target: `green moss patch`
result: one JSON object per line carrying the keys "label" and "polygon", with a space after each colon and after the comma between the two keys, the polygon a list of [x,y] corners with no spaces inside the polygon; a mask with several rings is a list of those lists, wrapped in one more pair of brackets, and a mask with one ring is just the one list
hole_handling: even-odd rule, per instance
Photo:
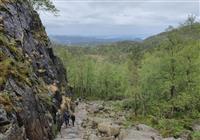
{"label": "green moss patch", "polygon": [[0,85],[1,87],[5,83],[9,76],[13,76],[15,78],[19,80],[17,81],[24,82],[29,85],[31,85],[31,83],[29,79],[29,74],[30,70],[29,66],[25,63],[20,62],[16,62],[14,59],[6,57],[7,56],[1,56],[0,59],[1,60],[0,63],[0,69],[1,73],[0,78]]}
{"label": "green moss patch", "polygon": [[5,36],[3,32],[1,32],[0,35],[0,44],[1,44],[9,50],[12,55],[13,53],[13,55],[17,60],[21,61],[23,58],[23,54],[21,48],[18,48],[17,45],[16,41],[13,39],[9,39]]}
{"label": "green moss patch", "polygon": [[7,111],[5,112],[12,112],[14,109],[12,102],[10,98],[9,94],[5,93],[6,92],[1,92],[0,95],[0,104],[2,104],[3,105],[5,110]]}

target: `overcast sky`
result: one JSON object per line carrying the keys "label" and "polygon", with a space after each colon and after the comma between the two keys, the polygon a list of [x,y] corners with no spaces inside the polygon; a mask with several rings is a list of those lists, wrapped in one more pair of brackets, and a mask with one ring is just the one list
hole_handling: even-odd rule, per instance
{"label": "overcast sky", "polygon": [[44,24],[49,35],[69,35],[92,36],[125,36],[140,37],[142,38],[164,31],[167,26],[170,25],[177,26],[187,18],[188,14],[194,14],[199,16],[199,11],[200,7],[199,0],[54,0],[53,2],[60,11],[58,16],[56,17],[49,13],[45,12],[40,12],[41,17]]}

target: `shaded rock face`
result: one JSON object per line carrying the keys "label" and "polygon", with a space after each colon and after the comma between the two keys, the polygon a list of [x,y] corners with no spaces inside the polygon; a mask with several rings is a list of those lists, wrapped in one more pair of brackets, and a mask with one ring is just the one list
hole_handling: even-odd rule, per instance
{"label": "shaded rock face", "polygon": [[[26,0],[0,0],[0,74],[0,139],[3,140],[46,140],[53,139],[53,135],[52,128],[54,124],[56,110],[60,104],[61,100],[61,93],[66,93],[66,85],[67,83],[65,70],[61,62],[54,54],[44,28],[38,15],[32,8]],[[49,84],[57,87],[55,92],[48,89]]]}

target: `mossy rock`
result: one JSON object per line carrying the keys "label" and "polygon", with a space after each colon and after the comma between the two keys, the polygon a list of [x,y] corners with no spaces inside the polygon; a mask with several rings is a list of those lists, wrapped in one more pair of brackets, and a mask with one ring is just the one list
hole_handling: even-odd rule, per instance
{"label": "mossy rock", "polygon": [[50,109],[53,105],[52,99],[51,96],[50,96],[47,94],[37,94],[39,98],[45,106],[46,108]]}
{"label": "mossy rock", "polygon": [[21,48],[17,47],[17,43],[16,40],[11,38],[12,39],[9,39],[5,36],[3,32],[0,32],[0,42],[3,46],[9,50],[12,55],[13,53],[13,55],[17,60],[22,61],[23,59],[23,53]]}
{"label": "mossy rock", "polygon": [[9,76],[13,76],[14,78],[18,79],[18,81],[24,82],[30,86],[32,85],[30,79],[29,79],[30,67],[25,63],[20,62],[16,62],[14,59],[4,56],[1,58],[0,67],[1,74],[0,77],[0,85],[2,86],[7,80]]}
{"label": "mossy rock", "polygon": [[6,81],[8,77],[10,74],[11,68],[12,70],[13,60],[9,58],[4,58],[4,60],[1,60],[0,65],[0,69],[1,73],[0,78],[0,85],[3,85]]}
{"label": "mossy rock", "polygon": [[8,112],[13,112],[14,111],[14,107],[10,98],[9,94],[5,92],[0,92],[0,104],[3,105],[3,106],[6,111],[6,112],[10,113]]}

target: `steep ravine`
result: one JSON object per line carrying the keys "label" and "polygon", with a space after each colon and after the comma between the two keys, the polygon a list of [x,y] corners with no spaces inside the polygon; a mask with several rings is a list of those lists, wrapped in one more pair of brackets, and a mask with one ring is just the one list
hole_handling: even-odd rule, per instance
{"label": "steep ravine", "polygon": [[66,88],[67,80],[65,74],[65,70],[63,67],[61,62],[54,54],[44,28],[37,12],[33,10],[26,0],[0,0],[0,140],[50,140],[54,138],[54,122],[56,110],[60,103],[61,98],[61,94],[65,94],[67,89]]}

